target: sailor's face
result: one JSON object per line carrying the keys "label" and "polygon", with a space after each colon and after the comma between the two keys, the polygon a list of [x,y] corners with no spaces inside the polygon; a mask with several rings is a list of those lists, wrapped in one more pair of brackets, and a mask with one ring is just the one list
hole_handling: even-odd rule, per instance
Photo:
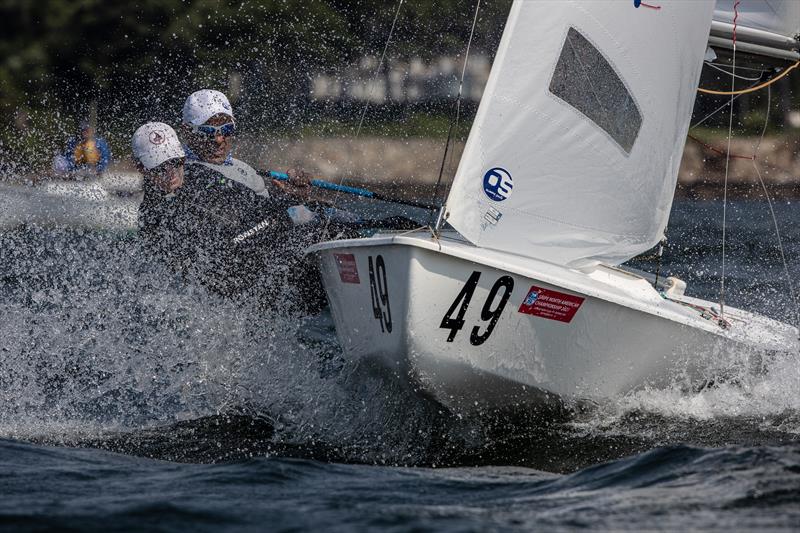
{"label": "sailor's face", "polygon": [[[210,133],[204,133],[200,131],[194,132],[190,134],[191,142],[189,142],[190,148],[204,161],[214,164],[219,164],[223,163],[232,150],[233,144],[233,133],[227,134],[229,129],[233,131],[233,119],[228,115],[219,113],[210,118],[203,126],[210,126],[218,128]],[[229,128],[219,129],[219,126],[231,125]]]}
{"label": "sailor's face", "polygon": [[164,192],[169,193],[174,192],[184,184],[184,158],[179,159],[172,159],[146,172],[146,178],[150,180],[155,187]]}

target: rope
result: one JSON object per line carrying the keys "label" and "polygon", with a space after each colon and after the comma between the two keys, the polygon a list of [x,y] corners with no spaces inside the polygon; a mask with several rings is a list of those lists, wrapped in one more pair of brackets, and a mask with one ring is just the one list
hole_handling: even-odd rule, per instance
{"label": "rope", "polygon": [[[707,120],[715,115],[720,111],[732,103],[730,101],[726,101],[725,103],[720,106],[712,112],[696,123],[690,127],[690,131],[696,128],[702,124]],[[733,98],[733,102],[741,96],[742,95],[738,95]]]}
{"label": "rope", "polygon": [[362,111],[355,135],[354,139],[358,139],[370,102],[370,97],[372,96],[374,88],[374,82],[380,72],[387,53],[388,48],[399,16],[400,10],[405,0],[399,0],[391,27],[378,64],[372,78],[372,85],[364,108]]}
{"label": "rope", "polygon": [[[768,87],[781,79],[794,69],[800,66],[800,60],[789,67],[780,74],[761,84],[745,89],[726,91],[720,91],[698,88],[698,92],[705,94],[718,95],[725,96],[746,94],[754,92],[766,87]],[[735,61],[735,40],[734,42],[734,63]]]}
{"label": "rope", "polygon": [[769,193],[756,162],[756,153],[760,147],[766,131],[771,105],[771,89],[768,89],[768,98],[767,111],[763,128],[758,142],[755,148],[752,162],[765,197],[767,201],[774,227],[784,272],[794,313],[794,322],[796,327],[800,328],[800,310],[789,271],[784,248],[779,228],[772,201]]}
{"label": "rope", "polygon": [[654,283],[653,284],[654,289],[657,289],[657,287],[661,271],[663,254],[665,245],[667,240],[665,236],[660,242],[658,246],[657,255],[657,260],[658,260]]}
{"label": "rope", "polygon": [[751,78],[739,75],[735,75],[720,66],[715,64],[710,61],[705,61],[704,64],[709,67],[713,69],[721,72],[726,74],[730,76],[733,75],[737,78],[746,81],[760,81],[765,71],[760,69],[759,73],[759,77]]}
{"label": "rope", "polygon": [[[771,197],[761,174],[757,161],[757,155],[766,133],[771,107],[771,87],[767,85],[767,111],[760,135],[752,155],[748,156],[727,153],[705,143],[692,135],[687,136],[707,149],[720,155],[725,155],[733,159],[742,159],[751,161],[769,208],[776,236],[784,273],[793,309],[795,326],[800,330],[800,308],[789,271],[785,250]],[[732,104],[732,101],[741,96],[741,92],[735,98],[724,104],[693,127],[695,127],[723,108]],[[740,79],[743,77],[735,76]]]}
{"label": "rope", "polygon": [[[450,124],[439,174],[433,193],[433,200],[435,203],[439,190],[443,174],[454,127],[457,129],[460,117],[460,110],[462,98],[464,80],[475,29],[480,8],[481,0],[477,0],[473,20],[465,54],[456,102],[456,108],[455,119]],[[443,213],[440,213],[435,225],[434,232],[436,234],[444,220]]]}
{"label": "rope", "polygon": [[692,309],[699,312],[702,318],[709,320],[714,319],[721,328],[729,329],[731,325],[721,314],[717,314],[713,308],[709,307],[705,307],[678,299],[668,297],[665,293],[662,293],[662,298],[669,301],[673,302]]}
{"label": "rope", "polygon": [[726,266],[726,233],[727,211],[727,190],[729,171],[733,116],[734,112],[733,105],[735,91],[736,47],[736,33],[737,25],[739,0],[734,3],[733,36],[733,47],[732,68],[729,117],[729,124],[725,171],[724,183],[723,202],[722,237],[722,259],[720,289],[720,316],[724,321],[725,282]]}
{"label": "rope", "polygon": [[[394,16],[390,30],[385,43],[383,49],[379,62],[371,79],[371,86],[367,100],[361,114],[354,138],[354,140],[358,140],[370,103],[370,99],[374,90],[374,83],[384,63],[388,49],[390,43],[394,32],[401,8],[405,0],[399,0]],[[341,192],[337,191],[334,195],[332,201],[332,207],[337,208],[338,201]],[[328,236],[328,229],[331,219],[328,215],[322,234]],[[342,187],[344,180],[344,174],[339,178],[339,186]]]}
{"label": "rope", "polygon": [[[448,129],[448,133],[439,173],[432,195],[432,202],[436,202],[441,181],[446,162],[455,121],[451,121]],[[439,225],[442,219],[441,207],[437,216],[437,220],[433,223],[432,219],[435,213],[431,213],[431,219],[429,219],[429,225],[434,228],[434,235],[437,233]]]}
{"label": "rope", "polygon": [[741,155],[735,154],[727,154],[723,151],[716,148],[704,142],[691,134],[687,134],[687,137],[696,142],[705,148],[719,155],[729,155],[729,158],[736,159],[755,160],[755,154],[748,156]]}
{"label": "rope", "polygon": [[[695,129],[704,123],[709,119],[714,116],[722,110],[732,104],[733,101],[735,101],[743,95],[738,93],[732,100],[727,101],[710,113],[700,120],[694,124],[690,126],[690,131]],[[696,141],[707,148],[720,154],[720,156],[724,153],[706,144],[702,141],[690,135],[686,135],[691,139]],[[711,63],[706,63],[709,65]],[[740,76],[736,76],[740,78]],[[749,158],[745,156],[745,158]]]}

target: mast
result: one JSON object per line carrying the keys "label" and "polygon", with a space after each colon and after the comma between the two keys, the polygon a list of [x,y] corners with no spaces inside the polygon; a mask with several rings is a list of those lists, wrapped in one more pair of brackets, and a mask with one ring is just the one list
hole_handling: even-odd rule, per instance
{"label": "mast", "polygon": [[717,0],[709,37],[708,44],[718,52],[733,51],[734,16],[736,12],[736,43],[737,53],[743,53],[766,59],[794,62],[800,60],[800,42],[797,37],[800,32],[800,3],[796,0],[738,0],[738,7],[734,10],[735,0]]}

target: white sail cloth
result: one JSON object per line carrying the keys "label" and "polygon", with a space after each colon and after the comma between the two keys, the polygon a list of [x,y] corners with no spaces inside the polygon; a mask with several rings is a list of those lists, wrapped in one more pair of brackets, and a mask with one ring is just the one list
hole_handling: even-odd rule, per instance
{"label": "white sail cloth", "polygon": [[707,41],[714,1],[648,1],[661,9],[626,1],[538,1],[514,0],[492,71],[447,201],[446,216],[449,223],[475,245],[573,266],[599,262],[618,264],[658,244],[666,226]]}
{"label": "white sail cloth", "polygon": [[[800,1],[796,0],[739,0],[738,17],[736,22],[737,28],[750,28],[793,38],[800,32]],[[737,0],[717,0],[713,16],[715,22],[733,24],[734,14],[734,6]]]}

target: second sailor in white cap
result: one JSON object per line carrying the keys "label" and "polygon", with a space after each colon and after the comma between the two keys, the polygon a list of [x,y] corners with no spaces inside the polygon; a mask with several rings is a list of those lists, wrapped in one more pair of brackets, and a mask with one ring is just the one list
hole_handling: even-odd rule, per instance
{"label": "second sailor in white cap", "polygon": [[134,134],[132,141],[132,146],[135,165],[145,179],[145,188],[153,187],[165,193],[173,193],[184,184],[184,167],[186,156],[185,152],[174,130],[169,125],[159,122],[149,122],[138,128]]}
{"label": "second sailor in white cap", "polygon": [[[286,290],[284,284],[297,282],[302,286],[319,283],[317,272],[298,268],[282,283],[274,283],[274,273],[298,262],[287,236],[293,224],[288,211],[292,201],[280,195],[273,197],[258,193],[238,180],[229,179],[215,167],[238,168],[232,165],[218,165],[202,162],[188,164],[186,151],[171,126],[158,122],[151,122],[139,127],[131,140],[135,164],[144,177],[144,197],[139,207],[138,220],[139,237],[147,250],[186,276],[198,281],[224,296],[251,295],[262,305],[272,305]],[[309,302],[302,300],[297,303],[307,308]]]}

